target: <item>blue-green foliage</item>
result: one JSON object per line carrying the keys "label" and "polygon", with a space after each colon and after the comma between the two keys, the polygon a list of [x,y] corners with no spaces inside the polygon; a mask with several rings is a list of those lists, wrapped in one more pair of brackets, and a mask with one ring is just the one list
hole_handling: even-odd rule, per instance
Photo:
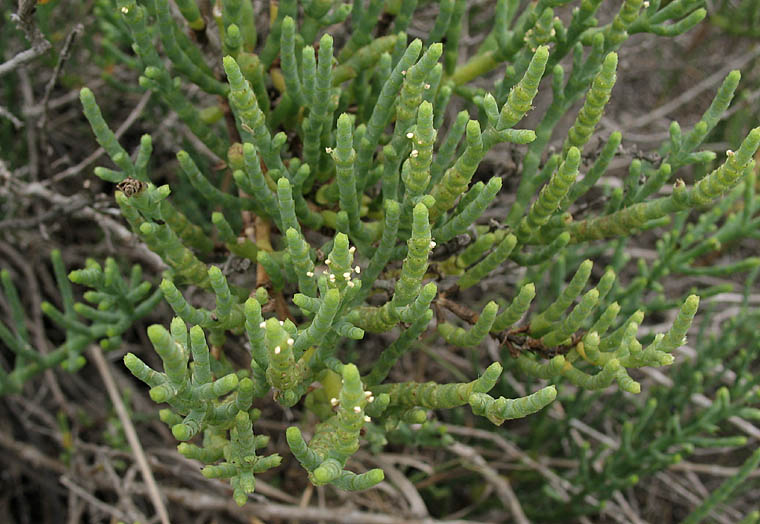
{"label": "blue-green foliage", "polygon": [[[19,294],[7,269],[0,272],[4,295],[10,307],[13,324],[10,328],[0,321],[0,340],[16,355],[12,370],[0,369],[0,394],[20,393],[26,381],[48,368],[60,365],[64,370],[75,372],[86,363],[82,353],[91,344],[98,341],[105,350],[121,346],[121,335],[130,328],[134,322],[151,312],[161,300],[161,292],[143,279],[140,266],[134,266],[126,280],[122,275],[115,260],[108,258],[104,268],[91,259],[84,269],[73,271],[67,276],[60,252],[56,250],[51,253],[54,272],[62,303],[62,310],[47,301],[42,303],[42,310],[66,336],[65,341],[53,350],[44,354],[33,347]],[[69,280],[90,289],[83,294],[86,302],[75,302],[72,286]]]}
{"label": "blue-green foliage", "polygon": [[[539,449],[548,454],[561,453],[562,439],[558,440],[556,435],[569,435],[572,428],[580,429],[581,439],[563,438],[579,462],[578,467],[562,471],[562,476],[573,488],[571,498],[566,498],[550,487],[517,492],[525,506],[532,508],[534,518],[539,521],[578,515],[599,510],[590,500],[605,501],[617,491],[633,486],[652,475],[711,448],[739,448],[752,439],[741,421],[751,424],[760,419],[757,389],[760,378],[749,371],[760,348],[754,327],[760,319],[757,309],[747,306],[748,292],[734,317],[721,324],[719,330],[712,332],[714,311],[702,317],[694,353],[679,357],[668,375],[653,373],[654,385],[647,390],[647,398],[639,400],[623,399],[624,393],[615,393],[602,400],[599,393],[580,391],[572,397],[558,396],[568,410],[563,421],[543,414],[533,418],[529,437],[522,442],[524,449]],[[548,492],[554,501],[551,505],[537,503]],[[724,501],[731,493],[724,491],[719,494]],[[598,436],[603,433],[609,437],[601,442]],[[707,509],[711,509],[717,501],[711,501]]]}

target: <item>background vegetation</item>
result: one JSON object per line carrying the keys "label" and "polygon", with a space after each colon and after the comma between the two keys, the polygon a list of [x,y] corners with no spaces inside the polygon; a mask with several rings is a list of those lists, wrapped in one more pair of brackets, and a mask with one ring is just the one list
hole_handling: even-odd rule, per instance
{"label": "background vegetation", "polygon": [[[285,429],[305,417],[306,409],[260,402],[256,433],[270,436],[267,452],[283,456],[282,466],[257,476],[256,491],[243,509],[234,504],[228,483],[203,478],[196,463],[175,452],[176,442],[140,383],[121,364],[127,351],[156,363],[146,332],[148,324],[168,325],[173,313],[154,292],[140,299],[145,311],[116,338],[104,331],[107,352],[87,346],[83,360],[63,358],[63,364],[31,378],[0,401],[1,514],[13,522],[149,521],[167,511],[174,522],[399,522],[447,520],[465,522],[684,522],[757,522],[759,407],[758,391],[760,290],[756,282],[760,202],[746,185],[722,202],[715,213],[690,213],[632,238],[619,253],[581,251],[534,272],[550,291],[557,291],[585,257],[595,255],[598,275],[616,255],[630,261],[617,276],[630,290],[625,309],[631,313],[645,300],[649,313],[639,333],[644,337],[668,330],[676,313],[672,308],[693,289],[703,289],[700,311],[672,366],[631,372],[643,392],[635,397],[616,388],[590,392],[564,383],[555,402],[535,415],[495,426],[463,409],[436,413],[436,421],[395,433],[387,447],[365,446],[348,463],[355,472],[383,468],[387,480],[377,488],[355,494],[312,485],[288,449]],[[138,64],[123,33],[116,33],[118,6],[108,0],[25,2],[3,6],[0,35],[0,264],[4,270],[0,310],[5,325],[26,325],[30,344],[47,355],[70,335],[50,318],[50,304],[64,312],[68,298],[60,283],[68,270],[87,267],[89,257],[124,274],[137,262],[155,291],[165,264],[133,236],[113,198],[113,185],[91,175],[95,166],[111,165],[97,144],[79,103],[79,89],[87,85],[95,94],[104,117],[128,151],[136,149],[144,132],[153,135],[152,178],[170,183],[187,216],[205,223],[212,210],[180,177],[175,155],[180,149],[204,150],[198,139],[152,91],[140,88]],[[629,167],[633,161],[658,163],[676,120],[685,131],[698,122],[730,70],[744,71],[733,102],[702,145],[722,159],[727,148],[735,150],[757,122],[760,10],[753,1],[706,1],[707,18],[690,31],[674,38],[635,34],[618,52],[617,84],[597,130],[602,137],[621,130],[623,141],[600,184],[578,203],[580,211],[600,210],[616,199],[616,190],[637,182]],[[488,337],[476,351],[447,345],[431,329],[393,371],[394,380],[472,380],[484,352],[492,361],[510,362],[509,351]],[[513,200],[524,149],[507,145],[493,149],[477,169],[474,182],[500,175],[504,187],[483,218],[507,216]],[[468,1],[460,35],[459,64],[476,54],[492,23],[494,2]],[[480,311],[483,290],[512,297],[521,278],[506,268],[456,298]],[[530,380],[509,364],[497,393],[511,399],[534,391],[546,383]],[[438,3],[420,2],[406,31],[424,40],[435,25]],[[268,5],[253,1],[259,35],[268,33]],[[595,136],[584,152],[583,166],[592,165],[605,143]],[[392,25],[400,5],[385,2],[378,32]],[[534,104],[539,115],[551,102],[551,87],[545,81]],[[3,340],[0,344],[2,369],[12,369],[16,356]],[[620,3],[604,1],[598,16],[603,24],[612,19]],[[361,353],[376,351],[394,338],[369,338]],[[141,476],[145,468],[151,469],[165,500],[156,501],[157,488]],[[337,43],[348,39],[345,25],[330,28]],[[558,125],[564,130],[571,127],[579,103]],[[690,182],[704,175],[697,165],[682,175]],[[736,215],[748,226],[739,233],[729,227]],[[233,360],[246,354],[243,346],[230,348]],[[245,273],[228,260],[225,274]],[[472,84],[490,86],[496,77],[485,77]],[[534,129],[533,112],[520,127]],[[550,145],[561,151],[563,133]],[[134,454],[134,438],[138,438],[143,454]],[[72,291],[78,298],[87,288],[75,285]],[[205,299],[191,290],[188,301]],[[188,94],[204,100],[193,85]]]}

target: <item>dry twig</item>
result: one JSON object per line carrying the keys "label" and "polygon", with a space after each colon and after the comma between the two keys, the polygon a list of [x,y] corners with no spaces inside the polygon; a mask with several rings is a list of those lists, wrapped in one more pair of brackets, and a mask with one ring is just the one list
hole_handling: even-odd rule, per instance
{"label": "dry twig", "polygon": [[34,19],[34,14],[36,7],[36,0],[19,0],[17,13],[13,14],[11,18],[19,29],[23,32],[31,44],[30,48],[19,53],[10,59],[0,65],[0,77],[15,70],[24,64],[32,60],[41,55],[50,49],[51,45],[36,25]]}
{"label": "dry twig", "polygon": [[[324,508],[311,506],[304,508],[296,506],[267,503],[248,502],[243,508],[239,508],[231,499],[218,497],[202,492],[179,488],[166,487],[164,491],[169,499],[191,509],[217,511],[226,511],[247,516],[253,516],[263,519],[298,519],[312,521],[322,520],[336,524],[467,524],[487,524],[482,521],[456,520],[443,521],[431,518],[417,519],[360,511],[352,507]],[[141,484],[135,484],[136,491],[145,493],[146,487]]]}
{"label": "dry twig", "polygon": [[113,517],[122,521],[128,521],[132,520],[129,515],[102,501],[64,475],[60,477],[60,482],[65,486],[73,493],[80,498],[84,500],[89,504],[101,511],[110,515]]}
{"label": "dry twig", "polygon": [[422,518],[429,517],[429,513],[426,505],[413,483],[400,471],[393,464],[389,457],[381,455],[373,456],[362,452],[358,457],[374,462],[384,470],[389,480],[398,487],[402,494],[408,502],[411,516],[418,518]]}
{"label": "dry twig", "polygon": [[90,357],[95,364],[103,380],[112,403],[121,422],[127,439],[132,450],[146,485],[148,493],[153,505],[161,520],[162,524],[170,524],[169,516],[157,486],[151,469],[136,431],[117,388],[106,361],[99,347],[92,346],[88,349]]}
{"label": "dry twig", "polygon": [[448,449],[463,458],[467,467],[478,471],[487,481],[493,485],[503,503],[510,511],[515,522],[519,524],[530,524],[507,478],[500,475],[492,468],[488,464],[485,460],[474,448],[458,442],[448,445]]}
{"label": "dry twig", "polygon": [[756,45],[749,50],[735,59],[730,61],[725,67],[706,78],[667,103],[625,124],[626,129],[642,127],[660,118],[664,117],[687,102],[693,101],[696,96],[723,80],[730,71],[735,69],[739,69],[745,65],[750,61],[760,55],[760,46]]}

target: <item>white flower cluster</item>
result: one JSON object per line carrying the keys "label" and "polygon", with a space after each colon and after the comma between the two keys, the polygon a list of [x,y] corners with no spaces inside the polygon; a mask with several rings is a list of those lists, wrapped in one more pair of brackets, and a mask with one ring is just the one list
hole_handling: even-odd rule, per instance
{"label": "white flower cluster", "polygon": [[[368,403],[372,403],[375,399],[375,398],[371,391],[365,391],[364,394],[366,399]],[[340,403],[339,399],[335,397],[330,399],[330,403],[333,407],[337,407]],[[362,409],[359,405],[353,407],[353,411],[358,414],[361,413]],[[365,422],[371,422],[371,417],[365,415],[363,418]]]}
{"label": "white flower cluster", "polygon": [[[356,273],[358,276],[361,272],[361,267],[357,265],[348,271],[343,272],[341,275],[346,282],[347,286],[352,288],[356,286],[352,278],[352,274]],[[336,275],[329,270],[332,262],[329,258],[325,262],[327,269],[323,271],[330,283],[337,283]],[[315,277],[315,271],[307,271],[305,275],[309,278]],[[354,245],[349,248],[349,253],[353,255],[356,249]]]}

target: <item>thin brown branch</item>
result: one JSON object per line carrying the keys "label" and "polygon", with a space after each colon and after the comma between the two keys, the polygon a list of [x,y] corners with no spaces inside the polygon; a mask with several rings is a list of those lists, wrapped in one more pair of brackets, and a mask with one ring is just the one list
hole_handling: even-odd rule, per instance
{"label": "thin brown branch", "polygon": [[66,466],[61,461],[47,456],[39,451],[33,446],[25,443],[0,430],[0,445],[10,452],[6,456],[10,458],[18,458],[31,465],[36,469],[48,469],[62,475],[68,471]]}
{"label": "thin brown branch", "polygon": [[[271,251],[272,249],[269,233],[270,233],[270,226],[269,222],[257,215],[254,221],[254,234],[257,247],[266,251]],[[258,263],[257,266],[257,270],[256,287],[268,287],[270,280],[262,264]]]}
{"label": "thin brown branch", "polygon": [[9,60],[1,64],[0,65],[0,77],[16,69],[24,64],[33,60],[48,50],[50,46],[48,41],[47,47],[43,46],[28,49],[19,53]]}
{"label": "thin brown branch", "polygon": [[31,46],[30,48],[17,54],[12,58],[0,65],[0,76],[11,72],[26,63],[43,54],[50,49],[51,45],[36,25],[34,15],[36,8],[36,0],[19,0],[17,13],[11,15],[11,19],[16,25],[25,35]]}
{"label": "thin brown branch", "polygon": [[479,472],[495,489],[504,505],[509,509],[515,522],[519,524],[529,524],[530,522],[525,514],[519,501],[506,477],[499,475],[474,448],[458,442],[448,445],[448,449],[464,459],[463,463],[467,467]]}
{"label": "thin brown branch", "polygon": [[[334,508],[328,507],[323,508],[310,506],[303,508],[296,505],[286,505],[267,503],[248,502],[244,507],[240,508],[229,498],[216,497],[207,493],[187,489],[166,487],[164,491],[169,499],[190,509],[210,511],[226,511],[240,515],[253,516],[263,519],[297,519],[309,521],[323,520],[327,522],[338,524],[444,524],[484,524],[484,521],[454,520],[443,521],[430,518],[418,519],[374,513],[357,510],[350,506]],[[144,492],[146,488],[141,484],[135,484],[136,491]]]}
{"label": "thin brown branch", "polygon": [[756,57],[760,55],[760,45],[754,45],[746,52],[727,63],[725,67],[706,78],[667,103],[631,121],[624,124],[627,129],[643,127],[656,120],[663,118],[684,104],[692,101],[702,92],[713,87],[716,84],[722,81],[731,70],[735,69],[739,69]]}
{"label": "thin brown branch", "polygon": [[56,84],[64,65],[70,56],[72,46],[77,37],[84,31],[84,26],[79,22],[68,34],[63,44],[51,77],[45,87],[42,101],[38,104],[42,106],[42,114],[36,125],[41,132],[40,145],[43,154],[47,154],[47,135],[46,131],[48,116],[49,103],[52,92]]}
{"label": "thin brown branch", "polygon": [[164,504],[145,453],[134,426],[128,413],[106,361],[99,347],[92,345],[89,349],[89,356],[95,364],[102,378],[109,396],[123,427],[125,435],[134,454],[135,458],[147,487],[148,494],[162,524],[170,524],[168,512]]}
{"label": "thin brown branch", "polygon": [[409,509],[412,516],[419,518],[429,517],[428,509],[424,501],[413,483],[400,471],[395,466],[388,456],[378,455],[371,455],[363,453],[358,456],[369,461],[373,462],[382,468],[387,476],[389,481],[397,486],[409,505]]}
{"label": "thin brown branch", "polygon": [[471,324],[476,323],[479,317],[479,314],[469,308],[451,300],[443,296],[439,296],[436,302],[441,306],[446,308],[460,318]]}
{"label": "thin brown branch", "polygon": [[4,106],[0,105],[0,116],[9,120],[16,130],[21,129],[24,125],[24,123]]}
{"label": "thin brown branch", "polygon": [[54,206],[43,213],[34,216],[23,218],[10,218],[0,221],[0,230],[6,231],[24,229],[32,229],[43,223],[50,221],[58,221],[92,204],[89,199],[85,198],[80,195],[74,195],[65,203],[64,207]]}
{"label": "thin brown branch", "polygon": [[121,521],[131,521],[130,516],[125,513],[102,501],[64,475],[60,477],[60,482],[70,490],[74,494],[85,501],[92,506],[105,513]]}

